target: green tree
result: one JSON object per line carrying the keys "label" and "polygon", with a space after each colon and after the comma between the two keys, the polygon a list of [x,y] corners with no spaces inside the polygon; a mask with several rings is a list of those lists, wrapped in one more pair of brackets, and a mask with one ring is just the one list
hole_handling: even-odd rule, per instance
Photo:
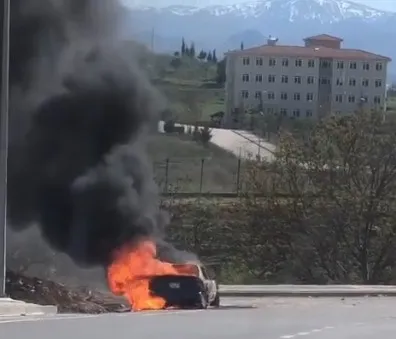
{"label": "green tree", "polygon": [[216,49],[214,49],[212,53],[212,61],[215,63],[219,62],[218,61],[216,53]]}
{"label": "green tree", "polygon": [[186,55],[186,44],[184,38],[182,40],[181,51],[181,55],[184,56]]}
{"label": "green tree", "polygon": [[212,133],[209,127],[205,126],[205,127],[200,129],[199,132],[199,141],[206,147],[208,147],[210,141],[212,137]]}
{"label": "green tree", "polygon": [[195,58],[196,54],[195,47],[195,45],[193,41],[190,46],[189,53],[189,57],[194,58]]}
{"label": "green tree", "polygon": [[170,64],[173,68],[177,69],[178,68],[182,65],[182,61],[180,57],[175,57],[171,60]]}
{"label": "green tree", "polygon": [[244,44],[245,43],[241,42],[240,49],[243,50],[244,50]]}
{"label": "green tree", "polygon": [[206,60],[209,62],[212,62],[213,61],[213,57],[211,52],[208,52]]}
{"label": "green tree", "polygon": [[[312,283],[330,282],[375,284],[395,281],[396,255],[394,249],[396,245],[396,150],[394,146],[396,142],[395,125],[391,129],[383,122],[382,114],[365,112],[346,117],[331,117],[314,126],[307,140],[302,140],[290,134],[283,135],[273,163],[265,166],[259,162],[255,164],[244,181],[249,183],[247,190],[265,193],[269,198],[259,202],[249,199],[247,205],[254,221],[264,227],[272,217],[283,243],[279,240],[281,251],[277,251],[274,256],[282,255],[286,258],[293,258],[293,267],[298,268],[294,273],[299,280]],[[266,217],[261,219],[265,208]]]}
{"label": "green tree", "polygon": [[207,53],[203,50],[202,49],[198,55],[198,59],[202,61],[206,59],[207,57]]}

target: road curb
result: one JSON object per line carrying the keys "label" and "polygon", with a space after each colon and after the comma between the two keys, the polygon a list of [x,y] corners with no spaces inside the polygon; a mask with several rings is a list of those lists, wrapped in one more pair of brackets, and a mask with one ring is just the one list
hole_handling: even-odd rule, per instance
{"label": "road curb", "polygon": [[396,291],[327,291],[316,292],[310,291],[269,291],[265,292],[253,291],[220,291],[220,295],[226,297],[253,297],[251,298],[260,297],[367,297],[377,297],[381,296],[396,297]]}
{"label": "road curb", "polygon": [[0,317],[18,316],[41,315],[54,315],[58,313],[57,306],[49,305],[39,305],[11,299],[6,298],[2,299],[0,297]]}

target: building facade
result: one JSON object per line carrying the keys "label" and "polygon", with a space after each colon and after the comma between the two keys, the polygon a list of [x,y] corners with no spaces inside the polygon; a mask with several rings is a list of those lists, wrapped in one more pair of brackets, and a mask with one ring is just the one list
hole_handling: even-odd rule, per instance
{"label": "building facade", "polygon": [[347,114],[355,112],[359,108],[386,110],[386,87],[387,69],[390,58],[361,50],[345,49],[341,47],[342,39],[326,35],[320,35],[304,39],[306,46],[287,46],[277,45],[276,40],[269,40],[267,45],[243,50],[231,51],[226,54],[226,123],[231,123],[234,111],[243,112],[253,109],[258,110],[266,114],[279,114],[285,116],[299,118],[312,118],[324,116],[331,113],[340,114]]}

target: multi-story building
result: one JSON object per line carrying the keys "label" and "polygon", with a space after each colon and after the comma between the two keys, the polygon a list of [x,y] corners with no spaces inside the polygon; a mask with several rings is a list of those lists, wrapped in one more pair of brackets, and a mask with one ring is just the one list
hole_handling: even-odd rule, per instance
{"label": "multi-story building", "polygon": [[370,109],[386,109],[386,85],[387,69],[390,58],[365,51],[354,49],[346,49],[341,47],[342,39],[324,34],[304,39],[306,46],[294,46],[278,45],[276,39],[269,39],[267,45],[241,50],[226,52],[226,123],[231,121],[232,111],[244,112],[250,109],[258,109],[264,113],[270,113],[299,118],[323,116],[330,113],[341,114],[351,113],[362,107]]}

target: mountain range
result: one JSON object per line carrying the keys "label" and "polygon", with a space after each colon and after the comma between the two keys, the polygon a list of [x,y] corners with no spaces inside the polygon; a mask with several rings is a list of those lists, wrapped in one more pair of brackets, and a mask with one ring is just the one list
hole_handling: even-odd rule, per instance
{"label": "mountain range", "polygon": [[[324,33],[337,36],[344,39],[343,47],[363,49],[376,53],[396,58],[396,49],[392,46],[396,39],[396,13],[378,10],[367,6],[344,0],[256,0],[233,5],[214,5],[206,7],[183,6],[177,5],[158,8],[149,6],[129,6],[125,12],[127,19],[123,29],[124,36],[133,38],[150,45],[158,52],[169,52],[179,49],[182,37],[187,41],[194,41],[197,49],[217,49],[218,55],[230,49],[237,49],[243,40],[245,48],[265,44],[268,36],[276,36],[279,40],[279,44],[302,44],[303,38],[314,35]],[[396,67],[391,64],[391,72],[396,74]]]}

